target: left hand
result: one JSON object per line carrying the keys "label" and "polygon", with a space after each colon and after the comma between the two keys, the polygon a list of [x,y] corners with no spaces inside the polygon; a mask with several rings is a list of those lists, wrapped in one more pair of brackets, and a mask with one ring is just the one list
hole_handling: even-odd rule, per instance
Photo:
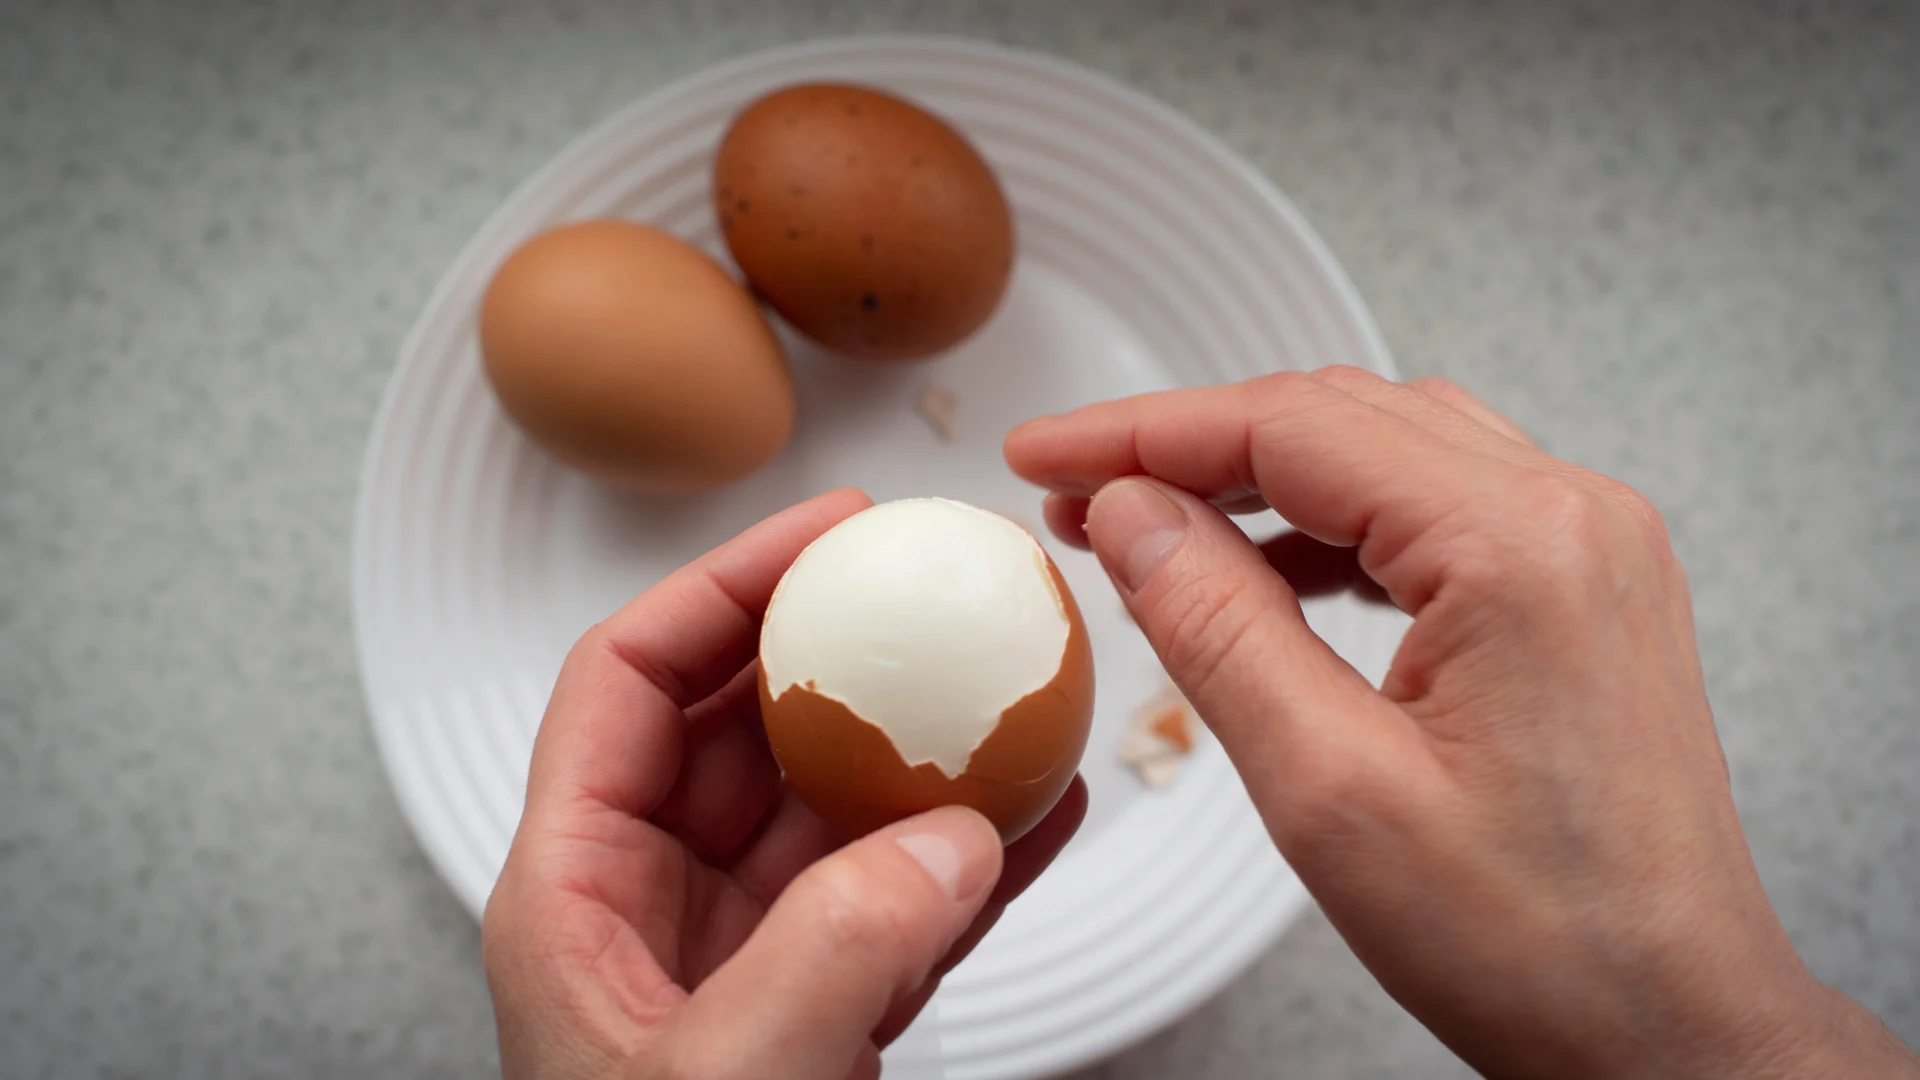
{"label": "left hand", "polygon": [[760,617],[780,577],[806,544],[871,501],[853,490],[817,498],[775,516],[676,573],[585,634],[564,664],[535,744],[523,817],[485,914],[482,951],[497,1013],[504,1075],[510,1078],[627,1076],[724,1080],[777,1076],[799,1080],[868,1080],[879,1075],[879,1052],[924,1006],[942,975],[980,939],[1007,903],[1037,877],[1072,835],[1086,811],[1086,787],[1077,780],[1046,820],[1003,853],[994,827],[974,811],[948,806],[846,844],[792,795],[766,745],[758,708],[755,658]]}

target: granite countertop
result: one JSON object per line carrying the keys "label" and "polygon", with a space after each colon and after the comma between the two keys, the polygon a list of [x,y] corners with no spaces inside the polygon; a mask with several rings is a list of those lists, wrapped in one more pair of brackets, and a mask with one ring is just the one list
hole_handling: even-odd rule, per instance
{"label": "granite countertop", "polygon": [[[0,1075],[480,1076],[496,1066],[476,928],[432,873],[396,811],[364,719],[350,641],[346,554],[359,457],[401,337],[443,269],[492,207],[583,127],[666,80],[742,51],[814,35],[887,29],[959,33],[1050,51],[1154,93],[1223,137],[1294,198],[1350,270],[1408,375],[1448,375],[1506,409],[1558,453],[1641,486],[1665,510],[1695,592],[1704,660],[1744,815],[1767,886],[1810,966],[1920,1042],[1920,349],[1920,7],[1840,4],[1793,12],[1742,2],[1345,4],[620,2],[107,5],[20,0],[0,6]],[[1437,1076],[1464,1072],[1380,991],[1316,914],[1210,1005],[1086,1077]]]}

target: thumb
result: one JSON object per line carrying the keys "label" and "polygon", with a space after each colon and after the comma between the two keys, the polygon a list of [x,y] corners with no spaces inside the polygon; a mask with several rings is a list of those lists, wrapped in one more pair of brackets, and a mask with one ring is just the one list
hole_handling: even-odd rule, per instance
{"label": "thumb", "polygon": [[780,1077],[795,1080],[843,1080],[872,1049],[871,1036],[891,1007],[920,988],[984,906],[1001,871],[1003,852],[997,831],[981,814],[963,807],[945,807],[891,825],[849,845],[809,867],[785,888],[745,944],[699,987],[675,1019],[671,1042],[677,1075],[718,1078]]}
{"label": "thumb", "polygon": [[1172,678],[1221,741],[1284,852],[1288,847],[1289,817],[1340,802],[1333,784],[1362,775],[1383,753],[1412,734],[1407,720],[1309,628],[1295,593],[1251,540],[1218,509],[1186,492],[1154,480],[1129,477],[1109,483],[1096,494],[1087,511],[1087,538]]}

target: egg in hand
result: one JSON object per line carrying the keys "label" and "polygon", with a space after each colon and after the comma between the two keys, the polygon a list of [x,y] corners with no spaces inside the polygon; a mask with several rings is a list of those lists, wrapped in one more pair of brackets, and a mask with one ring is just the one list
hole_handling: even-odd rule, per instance
{"label": "egg in hand", "polygon": [[982,812],[1010,842],[1036,825],[1065,792],[1084,752],[1092,720],[1094,689],[1091,647],[1081,615],[1057,567],[1032,535],[1006,517],[945,499],[908,499],[876,505],[842,522],[807,546],[779,583],[763,622],[759,657],[763,717],[771,748],[793,790],[821,817],[849,838],[940,805],[962,804]]}

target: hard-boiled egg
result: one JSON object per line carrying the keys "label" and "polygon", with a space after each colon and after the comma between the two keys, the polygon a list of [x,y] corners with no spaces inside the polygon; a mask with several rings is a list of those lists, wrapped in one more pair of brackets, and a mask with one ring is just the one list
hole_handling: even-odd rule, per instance
{"label": "hard-boiled egg", "polygon": [[1091,651],[1083,619],[1057,567],[1031,534],[1005,517],[946,499],[909,499],[877,505],[844,521],[807,546],[782,579],[766,613],[760,644],[760,685],[764,720],[772,749],[794,791],[830,824],[851,837],[937,805],[962,804],[978,809],[1011,841],[1027,831],[1053,807],[1072,779],[1088,738],[1095,694]]}

